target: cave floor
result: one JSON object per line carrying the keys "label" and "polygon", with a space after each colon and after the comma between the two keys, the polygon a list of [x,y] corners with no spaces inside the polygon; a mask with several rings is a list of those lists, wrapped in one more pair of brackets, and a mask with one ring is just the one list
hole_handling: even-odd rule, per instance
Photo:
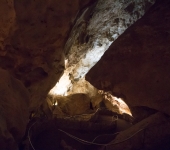
{"label": "cave floor", "polygon": [[[65,124],[62,125],[58,120],[58,123],[56,119],[52,119],[52,120],[44,122],[35,122],[31,128],[30,132],[31,144],[30,144],[28,149],[31,150],[61,150],[65,149],[72,150],[96,150],[100,148],[101,148],[101,146],[93,144],[92,143],[92,142],[102,144],[106,144],[110,142],[114,139],[118,132],[124,130],[129,127],[131,126],[131,124],[122,119],[118,119],[116,123],[116,127],[113,123],[113,127],[109,127],[108,129],[103,130],[99,128],[98,130],[84,130],[85,128],[81,130],[80,128],[76,130],[76,128],[75,123],[68,122],[64,125]],[[85,141],[89,141],[89,143],[85,142],[83,142],[83,140]],[[82,141],[81,141],[78,139],[82,139]]]}

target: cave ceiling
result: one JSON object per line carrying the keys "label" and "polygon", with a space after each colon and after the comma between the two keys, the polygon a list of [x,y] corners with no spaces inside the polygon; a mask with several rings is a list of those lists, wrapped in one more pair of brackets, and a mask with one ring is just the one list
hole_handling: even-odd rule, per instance
{"label": "cave ceiling", "polygon": [[170,108],[169,110],[170,102],[170,95],[169,91],[170,87],[170,59],[169,55],[170,43],[169,45],[170,37],[169,33],[170,27],[170,13],[169,9],[170,3],[169,1],[157,1],[149,11],[139,20],[124,32],[109,48],[103,56],[101,60],[87,73],[86,78],[92,85],[99,89],[103,89],[111,91],[118,96],[123,97],[129,106],[146,106],[161,111],[165,113],[170,114]]}
{"label": "cave ceiling", "polygon": [[65,57],[63,48],[68,37],[68,35],[73,24],[78,11],[93,1],[87,0],[84,1],[74,0],[74,4],[72,1],[51,0],[45,1],[38,0],[40,1],[28,0],[21,1],[15,0],[2,0],[0,3],[1,10],[0,11],[1,20],[0,23],[0,64],[1,68],[9,71],[13,76],[21,81],[26,87],[30,93],[31,98],[30,103],[30,108],[39,106],[42,100],[59,79],[63,72],[65,66],[64,61]]}
{"label": "cave ceiling", "polygon": [[0,66],[1,68],[9,71],[13,76],[21,81],[25,85],[29,92],[31,97],[30,104],[30,108],[37,107],[50,90],[64,73],[64,80],[68,80],[65,86],[65,91],[59,94],[64,94],[74,83],[84,77],[91,67],[94,66],[111,44],[115,40],[131,25],[140,18],[141,18],[154,2],[154,0],[132,0],[128,1],[124,0],[114,0],[116,1],[108,0],[104,1],[100,0],[99,1],[91,0],[82,1],[76,0],[73,2],[57,0],[42,1],[26,0],[22,1],[14,0],[2,0],[0,3],[1,9],[0,16],[1,14],[0,29]]}
{"label": "cave ceiling", "polygon": [[[65,65],[66,68],[63,75],[60,80],[56,85],[51,92],[53,94],[59,94],[63,95],[68,93],[70,89],[73,93],[76,92],[72,89],[79,84],[79,80],[83,80],[87,72],[99,61],[101,57],[104,53],[109,47],[124,31],[145,14],[146,11],[153,5],[155,1],[147,0],[148,1],[140,0],[132,0],[128,1],[124,0],[120,1],[121,0],[109,0],[105,1],[99,0],[99,1],[89,6],[84,8],[78,15],[72,28],[64,48],[66,58]],[[82,82],[79,87],[81,89]]]}

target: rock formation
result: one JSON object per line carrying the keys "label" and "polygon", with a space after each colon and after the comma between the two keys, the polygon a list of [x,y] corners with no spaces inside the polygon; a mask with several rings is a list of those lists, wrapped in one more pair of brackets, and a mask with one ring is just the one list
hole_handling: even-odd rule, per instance
{"label": "rock formation", "polygon": [[11,76],[7,71],[0,69],[0,76],[1,74],[0,83],[0,132],[0,149],[5,150],[13,150],[17,149],[18,145],[22,138],[25,132],[26,126],[29,120],[28,119],[29,114],[28,107],[30,100],[29,93],[22,83],[18,80]]}
{"label": "rock formation", "polygon": [[158,1],[144,16],[133,25],[124,32],[109,48],[101,59],[89,72],[86,77],[87,80],[99,89],[109,90],[118,95],[124,95],[125,101],[130,107],[135,106],[146,106],[160,111],[165,113],[170,114],[170,108],[169,110],[170,102],[170,95],[169,91],[170,87],[170,74],[169,70],[170,66],[169,51],[170,47],[169,42],[170,38],[169,34],[170,26],[170,13],[169,8],[170,4],[169,1]]}
{"label": "rock formation", "polygon": [[55,88],[60,89],[64,83],[67,87],[61,91],[55,92],[58,94],[65,94],[69,88],[72,89],[76,85],[79,80],[83,79],[86,74],[98,61],[111,44],[113,42],[130,26],[140,18],[144,15],[144,14],[150,7],[156,1],[152,0],[120,0],[108,0],[102,1],[104,0],[100,0],[95,3],[83,9],[79,14],[71,31],[65,46],[66,64],[66,68],[64,74],[64,76],[60,79],[65,81],[57,83]]}
{"label": "rock formation", "polygon": [[[107,147],[110,149],[140,149],[138,148],[148,149],[155,148],[154,139],[161,150],[162,143],[168,143],[169,136],[170,94],[169,90],[170,88],[170,43],[170,0],[164,0],[147,0],[72,0],[74,1],[50,0],[46,1],[42,0],[0,0],[0,90],[0,149],[7,150],[13,150],[18,149],[18,145],[25,133],[30,113],[43,109],[49,111],[49,117],[51,112],[45,100],[49,92],[55,85],[54,92],[54,97],[58,94],[64,95],[78,93],[86,93],[90,98],[96,95],[98,89],[102,90],[109,91],[119,98],[123,98],[131,109],[137,119],[134,126],[118,135],[113,142],[120,142],[116,145]],[[78,104],[78,97],[76,100],[68,105],[61,104],[65,112],[72,115],[82,113],[89,107],[90,100],[82,101]],[[122,143],[121,141],[141,130],[142,127],[147,128],[144,132],[140,132],[129,140],[127,139],[126,144]],[[149,128],[147,122],[151,125],[156,125],[160,123],[160,127]],[[80,109],[74,111],[74,105],[81,105]],[[64,75],[60,83],[56,85],[62,75]],[[136,144],[130,140],[137,140]],[[147,138],[143,138],[145,133]],[[161,141],[155,140],[157,137]],[[63,91],[60,85],[64,87]],[[139,142],[143,139],[143,143]]]}

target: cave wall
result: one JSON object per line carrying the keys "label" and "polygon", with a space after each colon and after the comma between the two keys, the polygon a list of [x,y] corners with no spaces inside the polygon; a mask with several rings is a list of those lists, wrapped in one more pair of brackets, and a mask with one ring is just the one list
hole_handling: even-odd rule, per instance
{"label": "cave wall", "polygon": [[[146,11],[154,4],[155,0],[113,0],[99,0],[91,5],[90,5],[81,10],[78,15],[72,28],[64,48],[66,57],[66,69],[63,76],[62,76],[60,81],[55,88],[56,94],[64,95],[68,89],[76,88],[73,86],[77,85],[79,80],[83,79],[86,74],[90,69],[92,67],[96,64],[106,50],[107,50],[111,43],[115,41],[126,29],[143,16]],[[67,88],[63,88],[63,83]],[[84,85],[87,83],[83,83]],[[59,90],[62,88],[63,90]]]}
{"label": "cave wall", "polygon": [[0,69],[0,76],[1,74],[0,83],[0,132],[0,149],[5,150],[13,150],[17,149],[18,145],[22,138],[25,133],[26,126],[28,122],[29,114],[29,110],[28,108],[30,100],[30,96],[29,93],[22,83],[9,74],[6,70]]}
{"label": "cave wall", "polygon": [[77,14],[83,7],[89,4],[95,0],[87,0],[83,1],[77,0],[72,1],[52,0],[45,1],[40,0],[36,1],[32,0],[25,0],[21,1],[17,0],[1,0],[0,3],[0,68],[7,70],[16,78],[20,80],[27,88],[29,92],[31,97],[29,109],[31,110],[35,109],[42,103],[42,99],[46,96],[49,91],[55,84],[58,80],[62,74],[65,67],[64,60],[64,45]]}
{"label": "cave wall", "polygon": [[170,91],[169,93],[170,85],[170,71],[169,73],[170,65],[170,43],[169,45],[170,37],[170,10],[169,12],[170,5],[170,1],[162,1],[158,0],[144,16],[124,32],[109,48],[105,53],[99,62],[88,72],[85,79],[97,88],[112,91],[116,95],[120,97],[124,97],[125,102],[130,106],[145,106],[170,114]]}
{"label": "cave wall", "polygon": [[169,145],[170,147],[169,141],[170,135],[169,137],[170,129],[170,122],[169,117],[168,117],[164,114],[159,112],[155,114],[154,114],[143,120],[139,123],[128,129],[121,132],[120,133],[113,141],[109,143],[106,147],[100,148],[100,150],[104,150],[107,146],[107,150],[123,150],[121,149],[132,150],[169,150]]}
{"label": "cave wall", "polygon": [[18,145],[25,133],[25,129],[29,119],[29,114],[32,110],[36,110],[42,103],[49,91],[56,83],[62,74],[65,67],[64,60],[64,45],[77,13],[85,6],[89,4],[95,0],[83,0],[85,1],[77,0],[72,1],[52,0],[21,0],[1,0],[0,3],[0,76],[1,74],[0,83],[0,149],[7,150],[13,150],[18,149]]}

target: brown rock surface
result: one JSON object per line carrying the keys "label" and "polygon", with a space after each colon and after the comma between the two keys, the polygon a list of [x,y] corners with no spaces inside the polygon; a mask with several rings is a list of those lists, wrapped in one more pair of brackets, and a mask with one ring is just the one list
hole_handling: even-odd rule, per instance
{"label": "brown rock surface", "polygon": [[14,150],[17,148],[17,144],[19,143],[25,132],[26,125],[28,122],[28,107],[30,98],[27,90],[22,83],[18,80],[12,77],[7,71],[0,69],[1,78],[0,79],[0,129],[0,149],[5,150]]}
{"label": "brown rock surface", "polygon": [[15,0],[2,0],[0,3],[0,67],[4,69],[8,70],[18,79],[22,81],[29,91],[31,95],[30,109],[36,109],[40,105],[50,89],[54,86],[62,74],[64,69],[64,45],[71,27],[74,21],[77,12],[85,6],[89,4],[92,0],[79,1],[79,0],[70,1],[54,0],[44,1],[40,0],[36,1],[32,0],[25,0],[21,1]]}
{"label": "brown rock surface", "polygon": [[72,116],[85,113],[89,110],[90,110],[90,97],[87,95],[82,93],[78,93],[76,94],[72,94],[68,96],[64,96],[54,97],[59,108],[61,108],[62,111],[66,114]]}
{"label": "brown rock surface", "polygon": [[[83,77],[92,65],[96,63],[103,53],[113,41],[115,41],[102,59],[105,60],[98,63],[87,76],[87,79],[99,89],[110,90],[119,96],[123,95],[127,103],[131,106],[145,106],[159,110],[164,112],[170,114],[169,108],[170,104],[169,98],[170,80],[169,65],[170,67],[169,50],[169,37],[170,25],[169,1],[164,1],[158,0],[157,4],[140,20],[126,31],[118,40],[116,40],[126,29],[144,14],[147,9],[156,1],[152,0],[114,0],[116,1],[109,0],[105,1],[99,0],[73,0],[75,1],[50,0],[46,1],[42,0],[0,0],[0,67],[7,71],[0,70],[0,122],[0,149],[14,150],[17,146],[23,136],[28,118],[28,112],[37,109],[44,101],[48,92],[56,83],[62,74],[65,67],[70,69],[67,73],[73,84],[78,83],[70,91],[70,93],[84,90],[88,95],[93,94],[92,90],[97,91],[89,83],[86,88],[79,89],[86,83],[78,80]],[[66,113],[71,115],[83,113],[89,108],[90,98],[74,97],[69,103],[69,105],[63,102],[62,106]],[[64,62],[66,53],[67,61],[66,67]],[[49,109],[45,102],[44,109]],[[88,94],[87,89],[92,89]],[[70,31],[70,37],[68,37]]]}
{"label": "brown rock surface", "polygon": [[170,57],[169,53],[170,45],[169,43],[170,39],[170,13],[169,9],[170,5],[170,1],[157,1],[155,5],[139,20],[122,34],[110,47],[105,53],[101,59],[89,72],[85,79],[99,89],[110,90],[118,95],[124,95],[125,101],[129,106],[145,106],[170,114],[170,91],[169,93],[170,85]]}
{"label": "brown rock surface", "polygon": [[170,136],[169,137],[170,130],[170,126],[169,117],[168,117],[161,113],[157,113],[155,114],[150,116],[139,123],[133,126],[126,130],[121,132],[112,142],[108,144],[107,149],[108,150],[120,150],[124,149],[129,150],[139,150],[137,149],[146,150],[159,150],[164,149],[169,150],[167,149],[169,145],[170,144],[168,144]]}
{"label": "brown rock surface", "polygon": [[13,27],[14,27],[16,14],[15,13],[14,7],[13,6],[14,4],[13,0],[1,0],[0,3],[0,9],[1,7],[0,12],[0,56],[2,56],[6,55],[7,51],[8,50],[4,49],[5,45],[9,42],[8,39],[10,35],[10,33]]}
{"label": "brown rock surface", "polygon": [[73,83],[73,86],[68,93],[69,96],[69,94],[80,93],[84,93],[88,95],[90,97],[97,95],[98,90],[83,78],[83,79],[76,81]]}

